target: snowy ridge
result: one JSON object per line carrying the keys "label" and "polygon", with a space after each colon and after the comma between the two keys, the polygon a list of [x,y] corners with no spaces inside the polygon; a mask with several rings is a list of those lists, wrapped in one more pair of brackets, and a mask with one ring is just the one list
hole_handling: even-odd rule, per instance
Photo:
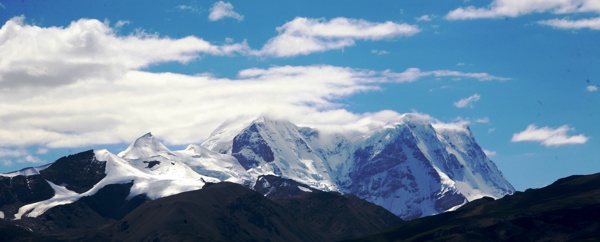
{"label": "snowy ridge", "polygon": [[262,175],[270,174],[284,177],[299,181],[318,189],[329,191],[338,191],[337,187],[332,181],[323,160],[312,150],[299,132],[297,126],[289,122],[273,120],[265,117],[257,119],[244,129],[232,141],[232,148],[231,153],[247,170],[250,175],[255,179]]}
{"label": "snowy ridge", "polygon": [[193,144],[188,146],[185,150],[172,152],[178,157],[180,157],[182,162],[194,171],[207,177],[211,177],[219,180],[224,181],[247,185],[249,186],[253,179],[248,173],[233,156],[222,154],[215,152],[196,144]]}
{"label": "snowy ridge", "polygon": [[46,164],[48,165],[45,165],[37,167],[29,167],[16,171],[8,173],[0,173],[0,176],[3,177],[7,177],[24,176],[39,175],[39,173],[42,169],[43,170],[49,166],[51,164]]}
{"label": "snowy ridge", "polygon": [[[192,144],[183,150],[171,151],[149,132],[137,139],[125,150],[116,155],[106,150],[94,150],[94,162],[105,162],[105,177],[98,180],[89,190],[79,193],[70,190],[62,184],[48,183],[55,193],[52,198],[22,206],[14,217],[18,219],[24,216],[36,217],[55,206],[74,202],[83,197],[93,195],[107,185],[133,183],[129,197],[143,194],[151,200],[201,188],[208,182],[228,181],[253,187],[259,177],[265,175],[273,175],[294,180],[307,186],[297,186],[301,191],[308,192],[315,189],[353,194],[383,207],[404,219],[412,219],[455,209],[469,201],[485,196],[497,198],[513,193],[514,189],[494,164],[477,144],[468,126],[459,124],[444,124],[419,114],[405,114],[397,121],[363,133],[354,131],[342,132],[322,132],[317,129],[297,126],[287,121],[274,119],[263,116],[257,119],[224,123],[202,145]],[[40,171],[47,169],[50,165],[37,167],[0,175],[6,177],[40,175]]]}
{"label": "snowy ridge", "polygon": [[468,127],[460,124],[447,124],[435,122],[429,117],[418,114],[405,114],[396,122],[362,134],[332,133],[326,134],[315,129],[304,127],[300,128],[286,121],[274,120],[264,116],[249,122],[245,122],[242,129],[237,123],[234,128],[222,125],[219,130],[202,145],[215,151],[234,156],[253,178],[262,175],[271,174],[295,180],[321,190],[331,190],[354,194],[362,198],[382,206],[405,219],[410,219],[440,213],[456,207],[483,196],[498,198],[514,192],[514,188],[508,183],[497,168],[476,143]]}

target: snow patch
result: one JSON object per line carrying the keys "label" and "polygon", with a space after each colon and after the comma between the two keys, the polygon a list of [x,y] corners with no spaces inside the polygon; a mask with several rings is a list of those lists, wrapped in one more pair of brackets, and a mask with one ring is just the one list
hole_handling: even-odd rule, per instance
{"label": "snow patch", "polygon": [[69,204],[79,199],[81,195],[75,192],[69,190],[62,186],[59,186],[51,182],[47,181],[54,191],[55,195],[50,199],[26,205],[20,207],[17,214],[15,214],[15,219],[20,219],[24,216],[31,217],[37,217],[45,212],[49,209],[56,206],[67,204]]}
{"label": "snow patch", "polygon": [[308,188],[302,186],[298,186],[298,187],[301,191],[308,192],[312,192],[312,190]]}

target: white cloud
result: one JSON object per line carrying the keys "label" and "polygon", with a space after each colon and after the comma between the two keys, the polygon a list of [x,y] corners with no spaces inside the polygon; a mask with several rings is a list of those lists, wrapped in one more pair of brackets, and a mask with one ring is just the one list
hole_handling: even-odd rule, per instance
{"label": "white cloud", "polygon": [[80,79],[96,78],[111,79],[119,78],[129,70],[143,68],[156,63],[177,61],[183,63],[194,60],[202,54],[209,55],[227,55],[246,51],[247,47],[245,43],[232,44],[220,46],[213,45],[204,40],[191,36],[180,39],[161,38],[141,33],[137,35],[123,36],[117,36],[111,28],[104,23],[94,19],[83,19],[72,22],[68,27],[51,27],[45,28],[24,24],[24,17],[17,17],[9,20],[0,29],[0,59],[0,87],[7,88],[31,85],[40,86],[48,86],[72,83]]}
{"label": "white cloud", "polygon": [[446,15],[446,19],[451,20],[459,20],[472,19],[489,18],[514,17],[534,13],[538,13],[549,12],[555,14],[580,13],[585,12],[600,13],[600,1],[594,0],[494,0],[491,4],[483,8],[478,8],[473,6],[469,6],[465,8],[459,8],[452,11]]}
{"label": "white cloud", "polygon": [[458,116],[452,121],[456,123],[461,123],[466,125],[470,125],[474,123],[477,124],[486,124],[490,121],[488,117],[478,118],[477,118],[474,120],[473,120],[469,118],[464,118],[460,116]]}
{"label": "white cloud", "polygon": [[260,51],[255,51],[253,55],[264,56],[288,57],[308,54],[343,48],[355,45],[355,40],[378,40],[387,39],[404,36],[411,36],[417,34],[420,30],[416,25],[400,24],[389,21],[382,23],[371,22],[360,19],[336,18],[329,20],[304,18],[298,17],[278,28],[279,35],[269,40]]}
{"label": "white cloud", "polygon": [[118,20],[115,24],[115,28],[120,28],[131,23],[130,21],[126,20]]}
{"label": "white cloud", "polygon": [[4,164],[12,165],[14,162],[21,163],[40,163],[43,161],[38,158],[38,157],[31,155],[28,151],[23,148],[17,148],[1,147],[0,145],[0,159],[2,159]]}
{"label": "white cloud", "polygon": [[388,78],[396,82],[411,82],[415,81],[420,78],[427,77],[431,76],[441,78],[441,77],[464,78],[469,78],[476,79],[480,81],[503,81],[510,80],[510,78],[500,77],[494,76],[487,73],[467,73],[455,71],[447,70],[423,71],[417,68],[410,68],[401,73],[397,73],[389,71],[385,71],[383,74]]}
{"label": "white cloud", "polygon": [[491,120],[487,117],[482,117],[484,118],[477,118],[475,121],[475,123],[489,123],[490,121]]}
{"label": "white cloud", "polygon": [[511,141],[514,142],[519,142],[528,141],[539,142],[545,146],[559,146],[573,144],[582,144],[586,143],[589,138],[581,134],[577,135],[569,136],[567,132],[575,130],[566,125],[564,125],[554,129],[547,126],[539,128],[535,125],[531,124],[522,132],[513,134]]}
{"label": "white cloud", "polygon": [[419,22],[420,22],[424,21],[427,22],[432,20],[430,16],[428,15],[423,15],[415,19]]}
{"label": "white cloud", "polygon": [[219,1],[214,4],[210,10],[210,15],[209,13],[208,19],[211,21],[215,21],[223,19],[228,17],[236,19],[240,21],[242,21],[244,17],[245,16],[241,15],[233,10],[234,8],[232,4],[227,2]]}
{"label": "white cloud", "polygon": [[377,55],[385,55],[390,54],[390,52],[385,50],[378,50],[374,49],[370,51],[372,52],[370,53]]}
{"label": "white cloud", "polygon": [[175,8],[182,11],[188,11],[194,13],[198,13],[203,11],[202,9],[192,5],[179,5]]}
{"label": "white cloud", "polygon": [[283,66],[264,69],[253,68],[240,71],[236,79],[218,78],[209,75],[193,76],[170,73],[151,73],[133,70],[127,72],[123,77],[110,81],[91,79],[55,87],[42,92],[28,88],[0,89],[0,104],[4,107],[0,112],[0,137],[0,145],[41,145],[47,147],[70,147],[127,142],[150,130],[172,144],[188,144],[206,139],[212,130],[225,120],[243,116],[256,116],[262,113],[270,114],[302,124],[332,127],[338,126],[359,129],[365,129],[357,122],[364,118],[372,118],[372,114],[355,114],[344,109],[337,101],[357,93],[380,89],[378,84],[399,81],[397,77],[410,76],[410,69],[402,73],[385,72],[322,65],[324,66]]}
{"label": "white cloud", "polygon": [[469,107],[474,108],[473,103],[479,100],[480,100],[481,96],[479,94],[475,94],[460,100],[456,102],[454,102],[454,106],[455,106],[458,108],[462,108]]}
{"label": "white cloud", "polygon": [[600,30],[600,17],[595,17],[597,18],[582,19],[578,20],[562,19],[555,19],[540,21],[538,22],[539,24],[551,26],[556,28],[565,29],[581,29],[588,28],[592,30]]}
{"label": "white cloud", "polygon": [[46,154],[48,153],[48,149],[46,148],[38,148],[36,152],[36,154]]}
{"label": "white cloud", "polygon": [[[302,66],[276,66],[264,69],[254,68],[241,70],[236,78],[220,78],[210,74],[186,75],[171,73],[151,73],[141,70],[145,66],[168,61],[191,62],[198,54],[225,55],[238,52],[244,45],[216,46],[193,36],[180,39],[160,38],[156,36],[118,36],[106,25],[96,20],[78,20],[65,27],[52,27],[44,28],[23,24],[22,19],[11,19],[0,30],[0,54],[0,124],[0,147],[38,145],[49,148],[70,147],[128,142],[150,130],[170,144],[185,144],[201,142],[224,120],[268,114],[298,123],[324,127],[341,127],[359,130],[369,129],[371,125],[396,120],[400,114],[391,111],[357,114],[344,109],[339,100],[357,93],[378,90],[381,83],[410,82],[427,77],[456,77],[480,80],[505,80],[486,73],[466,73],[448,70],[421,71],[417,68],[409,68],[403,72],[379,71],[324,65]],[[385,34],[329,33],[333,36],[345,36],[376,39],[395,34],[372,30],[371,26],[365,30]],[[9,158],[17,162],[36,162],[35,156],[20,153],[19,158]],[[103,74],[111,70],[117,70],[109,75]],[[40,149],[39,155],[48,150]]]}
{"label": "white cloud", "polygon": [[586,87],[586,90],[589,92],[594,92],[598,90],[598,87],[594,85],[590,85]]}
{"label": "white cloud", "polygon": [[486,150],[488,149],[483,149],[484,152],[486,156],[490,157],[488,158],[494,157],[497,153],[496,151]]}

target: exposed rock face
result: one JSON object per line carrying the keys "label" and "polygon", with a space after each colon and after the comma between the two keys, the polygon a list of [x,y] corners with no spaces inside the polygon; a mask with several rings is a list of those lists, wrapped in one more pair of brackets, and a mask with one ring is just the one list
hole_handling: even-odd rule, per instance
{"label": "exposed rock face", "polygon": [[[54,194],[54,191],[42,176],[38,174],[31,175],[18,175],[11,177],[6,177],[0,176],[0,211],[2,211],[4,218],[12,218],[17,212],[19,207],[23,205],[37,202],[51,198]],[[30,170],[34,168],[26,168]]]}
{"label": "exposed rock face", "polygon": [[78,193],[82,193],[88,190],[105,177],[106,162],[96,160],[93,149],[80,153],[60,158],[47,168],[40,171],[40,174],[47,180],[55,184],[63,186],[70,190]]}
{"label": "exposed rock face", "polygon": [[274,156],[273,152],[259,132],[256,124],[254,124],[249,127],[236,136],[233,140],[232,149],[232,154],[246,170],[259,166],[262,162],[274,162]]}
{"label": "exposed rock face", "polygon": [[[468,127],[462,125],[434,124],[429,120],[418,115],[408,114],[396,123],[360,135],[332,134],[322,135],[318,130],[306,127],[301,128],[286,121],[274,120],[264,117],[255,120],[239,131],[235,135],[218,133],[203,145],[210,147],[218,147],[220,152],[233,155],[253,177],[270,174],[292,179],[322,190],[329,190],[352,194],[384,207],[404,219],[412,219],[443,212],[472,200],[485,196],[498,198],[513,193],[514,189],[474,140]],[[224,139],[234,136],[230,142]],[[232,147],[224,151],[223,147]]]}

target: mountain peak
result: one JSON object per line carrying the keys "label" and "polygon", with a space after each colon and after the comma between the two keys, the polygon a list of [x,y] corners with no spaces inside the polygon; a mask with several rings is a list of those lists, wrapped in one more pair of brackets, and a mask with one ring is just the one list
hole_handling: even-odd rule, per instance
{"label": "mountain peak", "polygon": [[160,155],[164,153],[169,154],[172,152],[165,146],[154,136],[153,136],[151,132],[148,132],[134,141],[126,150],[119,153],[118,156],[122,158],[131,159],[137,159],[151,157]]}
{"label": "mountain peak", "polygon": [[140,137],[141,138],[152,138],[153,136],[154,135],[150,132],[147,133]]}
{"label": "mountain peak", "polygon": [[254,119],[251,123],[257,123],[272,124],[270,123],[279,124],[292,124],[292,123],[285,119],[282,119],[265,114],[261,114],[261,115]]}

